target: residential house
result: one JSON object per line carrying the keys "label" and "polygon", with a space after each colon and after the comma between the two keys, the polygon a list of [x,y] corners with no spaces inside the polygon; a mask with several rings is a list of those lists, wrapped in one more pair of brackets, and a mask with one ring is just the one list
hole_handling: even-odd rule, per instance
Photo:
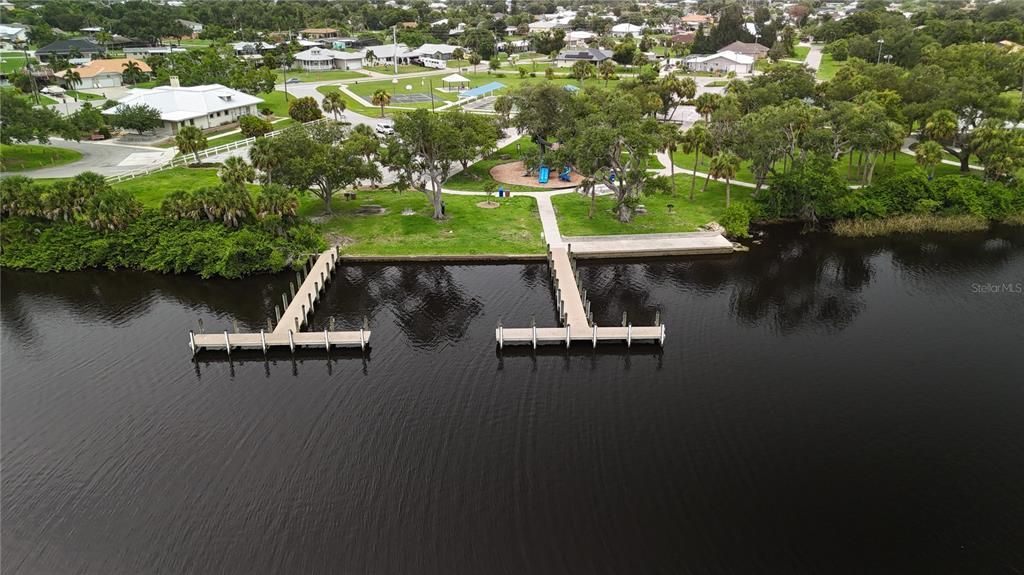
{"label": "residential house", "polygon": [[152,55],[166,55],[176,53],[187,52],[186,48],[171,46],[147,46],[149,47],[125,48],[123,54],[127,57],[133,57],[140,58]]}
{"label": "residential house", "polygon": [[392,65],[396,60],[400,63],[407,62],[408,58],[407,54],[409,51],[407,44],[400,43],[396,45],[392,44],[384,44],[363,49],[360,53],[363,58],[363,66],[382,65]]}
{"label": "residential house", "polygon": [[681,26],[689,30],[695,31],[699,26],[707,26],[713,23],[713,19],[710,15],[694,14],[689,14],[680,18]]}
{"label": "residential house", "polygon": [[458,46],[446,44],[424,44],[419,47],[407,53],[405,57],[411,59],[424,57],[442,60],[448,60],[453,59],[454,50],[462,49],[465,53],[469,51]]}
{"label": "residential house", "polygon": [[588,47],[589,48],[579,48],[565,49],[560,52],[555,60],[556,65],[560,67],[572,67],[576,62],[583,61],[592,63],[596,65],[612,57],[611,51]]}
{"label": "residential house", "polygon": [[718,53],[731,52],[752,57],[756,59],[761,59],[767,57],[769,50],[766,46],[758,43],[749,43],[740,41],[736,41],[719,50]]}
{"label": "residential house", "polygon": [[112,116],[118,114],[123,107],[144,104],[159,110],[163,125],[158,131],[176,134],[182,126],[187,125],[207,129],[235,122],[243,115],[257,115],[262,99],[218,84],[184,87],[179,85],[176,77],[171,77],[171,86],[162,86],[151,89],[133,89],[124,97],[119,99],[117,105],[103,111],[104,115]]}
{"label": "residential house", "polygon": [[232,44],[233,51],[238,56],[244,56],[259,55],[275,49],[277,45],[266,42],[259,41],[255,42],[236,42]]}
{"label": "residential house", "polygon": [[328,28],[309,28],[300,30],[300,33],[304,39],[310,40],[314,40],[336,36],[338,32],[338,29]]}
{"label": "residential house", "polygon": [[594,33],[586,31],[571,31],[566,34],[565,40],[568,47],[583,47],[587,46],[589,42],[593,41],[597,37]]}
{"label": "residential house", "polygon": [[184,27],[189,30],[192,39],[196,39],[203,31],[203,25],[200,23],[192,21],[182,19],[178,19],[177,22]]}
{"label": "residential house", "polygon": [[27,43],[27,39],[28,27],[24,25],[12,23],[13,24],[0,24],[0,47],[5,50],[12,50],[21,45]]}
{"label": "residential house", "polygon": [[[143,73],[149,74],[153,71],[144,61],[132,58],[117,58],[113,59],[101,59],[93,60],[73,70],[78,73],[81,81],[76,87],[86,89],[99,88],[118,87],[123,85],[123,74],[126,65],[130,62],[135,63]],[[66,70],[55,72],[56,77],[63,79],[66,75]]]}
{"label": "residential house", "polygon": [[755,59],[751,56],[725,51],[707,55],[691,55],[683,59],[683,63],[693,71],[721,73],[725,74],[731,72],[738,74],[750,74],[753,70]]}
{"label": "residential house", "polygon": [[363,54],[359,52],[347,52],[317,47],[294,54],[294,66],[307,71],[323,71],[336,69],[343,70],[350,70],[361,69],[363,65]]}
{"label": "residential house", "polygon": [[418,27],[418,23],[414,21],[406,21],[398,23],[398,27],[405,29],[415,29]]}
{"label": "residential house", "polygon": [[611,29],[611,35],[617,37],[624,37],[628,35],[639,36],[643,31],[644,27],[626,23],[615,24]]}
{"label": "residential house", "polygon": [[36,50],[36,57],[42,62],[49,62],[58,57],[67,59],[80,59],[84,61],[90,60],[96,57],[101,57],[107,52],[105,48],[89,39],[83,38],[59,40],[45,46]]}
{"label": "residential house", "polygon": [[671,37],[671,42],[674,44],[691,44],[694,42],[696,34],[693,32],[685,32],[683,33],[676,34]]}

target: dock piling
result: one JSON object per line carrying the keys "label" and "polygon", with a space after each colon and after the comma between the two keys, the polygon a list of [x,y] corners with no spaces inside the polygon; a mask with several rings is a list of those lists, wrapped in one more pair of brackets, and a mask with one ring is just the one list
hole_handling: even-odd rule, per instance
{"label": "dock piling", "polygon": [[330,350],[330,345],[329,341],[328,330],[324,328],[324,336],[325,350],[329,352]]}
{"label": "dock piling", "polygon": [[261,344],[262,350],[264,354],[265,356],[267,352],[267,347],[265,334],[264,330],[260,329]]}
{"label": "dock piling", "polygon": [[500,317],[497,322],[498,340],[499,345],[499,349],[503,349],[503,327]]}
{"label": "dock piling", "polygon": [[[281,313],[280,308],[276,303],[275,306],[275,320],[274,325],[276,325],[280,323],[281,317]],[[284,294],[282,294],[282,297],[284,297]]]}
{"label": "dock piling", "polygon": [[291,352],[294,354],[295,350],[295,346],[294,342],[293,331],[289,329],[288,332],[288,339]]}
{"label": "dock piling", "polygon": [[359,331],[360,337],[360,344],[361,350],[365,351],[366,342],[365,339],[365,330],[361,327]]}
{"label": "dock piling", "polygon": [[204,332],[204,325],[202,317],[198,318],[198,333],[203,334]]}
{"label": "dock piling", "polygon": [[[295,286],[293,282],[289,281],[289,287],[290,299],[294,299],[296,291]],[[288,300],[285,296],[285,294],[282,294],[282,300],[284,308],[286,309]]]}
{"label": "dock piling", "polygon": [[335,317],[331,316],[328,321],[328,323],[330,331],[335,331]]}
{"label": "dock piling", "polygon": [[231,347],[228,330],[224,330],[223,333],[227,354],[230,358],[231,351]]}
{"label": "dock piling", "polygon": [[594,324],[592,326],[592,340],[593,346],[596,350],[597,344],[597,335],[598,331],[597,326],[598,325]]}
{"label": "dock piling", "polygon": [[567,322],[565,328],[565,340],[567,350],[570,347],[571,343],[571,333],[570,326]]}
{"label": "dock piling", "polygon": [[627,327],[627,336],[626,340],[627,344],[627,348],[628,348],[632,345],[631,344],[632,324],[628,324]]}
{"label": "dock piling", "polygon": [[660,309],[656,309],[654,324],[655,326],[659,326],[661,325],[660,316]]}
{"label": "dock piling", "polygon": [[627,312],[623,311],[622,318],[622,327],[626,327],[627,325]]}
{"label": "dock piling", "polygon": [[664,343],[666,335],[666,329],[664,324],[660,324],[660,335],[659,342],[662,347],[664,346]]}
{"label": "dock piling", "polygon": [[189,346],[192,352],[192,355],[195,356],[197,352],[197,348],[196,348],[194,332],[191,329],[189,332]]}

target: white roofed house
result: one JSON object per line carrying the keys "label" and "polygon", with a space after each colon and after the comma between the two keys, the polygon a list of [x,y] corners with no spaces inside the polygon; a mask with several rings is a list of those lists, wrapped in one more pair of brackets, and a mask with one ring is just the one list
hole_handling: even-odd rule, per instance
{"label": "white roofed house", "polygon": [[582,47],[586,46],[588,42],[596,38],[596,34],[586,31],[571,31],[566,34],[565,40],[568,47]]}
{"label": "white roofed house", "polygon": [[624,37],[628,35],[638,36],[641,35],[644,29],[644,27],[626,23],[615,24],[611,29],[611,35],[617,37]]}
{"label": "white roofed house", "polygon": [[341,70],[350,70],[361,69],[363,65],[363,54],[359,52],[347,52],[324,48],[314,47],[295,54],[294,59],[294,66],[307,71],[323,71],[336,69]]}
{"label": "white roofed house", "polygon": [[430,58],[442,60],[449,60],[454,58],[453,54],[457,50],[461,49],[468,54],[468,50],[464,49],[459,46],[446,44],[424,44],[419,47],[405,54],[405,57],[410,59],[417,58]]}
{"label": "white roofed house", "polygon": [[172,77],[172,85],[158,87],[151,89],[136,89],[129,91],[128,95],[118,100],[118,104],[102,112],[104,115],[115,116],[123,107],[144,104],[157,109],[164,124],[160,131],[176,134],[181,127],[187,125],[195,126],[201,129],[207,129],[238,121],[239,117],[245,115],[257,115],[262,99],[218,84],[184,87],[177,85],[177,77]]}
{"label": "white roofed house", "polygon": [[733,72],[737,74],[748,74],[753,71],[754,63],[754,57],[729,51],[723,51],[715,54],[705,55],[691,55],[683,59],[683,63],[693,71],[725,73]]}
{"label": "white roofed house", "polygon": [[385,44],[364,48],[360,53],[363,58],[363,66],[382,65],[389,65],[394,63],[395,57],[400,63],[409,61],[409,50],[406,44],[399,43],[397,46],[393,44]]}

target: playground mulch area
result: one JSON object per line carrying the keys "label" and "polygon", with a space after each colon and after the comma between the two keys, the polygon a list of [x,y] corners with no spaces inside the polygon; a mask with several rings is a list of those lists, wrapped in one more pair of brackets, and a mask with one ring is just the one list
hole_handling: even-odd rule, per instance
{"label": "playground mulch area", "polygon": [[571,172],[569,183],[558,178],[562,168],[551,170],[548,184],[540,184],[536,173],[527,176],[525,166],[522,161],[515,161],[494,166],[489,172],[491,177],[497,182],[542,189],[560,189],[576,187],[582,182],[582,176],[575,172]]}

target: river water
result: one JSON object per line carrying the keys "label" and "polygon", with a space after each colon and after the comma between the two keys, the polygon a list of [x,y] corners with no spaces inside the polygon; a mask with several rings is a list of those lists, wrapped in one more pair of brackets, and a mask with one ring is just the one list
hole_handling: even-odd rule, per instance
{"label": "river water", "polygon": [[186,334],[202,318],[207,331],[261,328],[287,283],[287,276],[229,281],[102,271],[49,275],[4,271],[2,279],[2,573],[176,574],[181,573],[537,574],[558,573],[1019,573],[1024,570],[1024,293],[1024,230],[1017,228],[972,235],[850,240],[775,231],[749,253],[723,257],[580,263],[599,324],[618,324],[624,310],[636,324],[649,323],[658,308],[669,332],[665,349],[649,346],[495,351],[493,328],[500,317],[506,326],[553,325],[555,318],[546,265],[356,265],[343,267],[316,315],[315,326],[357,327],[366,314],[373,330],[372,351],[287,354],[190,357]]}

